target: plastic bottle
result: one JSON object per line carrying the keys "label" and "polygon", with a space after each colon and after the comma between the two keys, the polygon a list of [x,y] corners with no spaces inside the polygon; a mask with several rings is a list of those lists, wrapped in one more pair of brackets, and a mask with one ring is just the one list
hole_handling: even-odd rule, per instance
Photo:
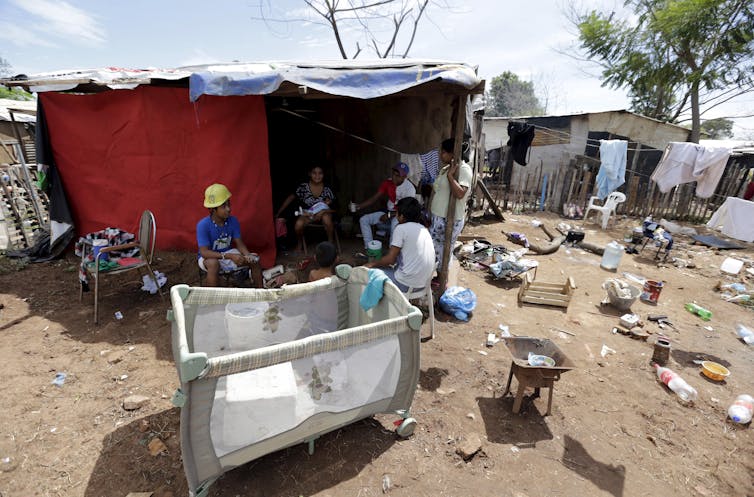
{"label": "plastic bottle", "polygon": [[697,399],[698,395],[697,391],[692,387],[676,373],[668,368],[659,366],[658,364],[654,364],[659,379],[678,395],[681,400],[685,402],[694,401]]}
{"label": "plastic bottle", "polygon": [[752,330],[742,324],[736,324],[736,332],[740,338],[742,338],[745,343],[749,345],[754,345],[754,330]]}
{"label": "plastic bottle", "polygon": [[686,310],[699,316],[702,320],[706,321],[710,320],[712,316],[712,312],[700,306],[695,303],[689,303],[685,304]]}
{"label": "plastic bottle", "polygon": [[754,399],[751,395],[743,394],[738,396],[728,410],[728,415],[731,419],[733,421],[737,423],[744,424],[748,423],[752,420],[752,416],[754,412]]}

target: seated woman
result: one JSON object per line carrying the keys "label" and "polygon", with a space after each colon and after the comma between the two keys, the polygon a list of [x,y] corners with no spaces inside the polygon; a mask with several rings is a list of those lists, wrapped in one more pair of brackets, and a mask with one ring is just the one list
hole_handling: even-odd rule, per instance
{"label": "seated woman", "polygon": [[[295,193],[288,196],[274,217],[280,217],[281,213],[297,198],[304,210],[302,215],[298,216],[294,227],[298,242],[297,251],[303,251],[303,237],[304,227],[311,222],[320,222],[324,225],[328,239],[332,244],[334,235],[334,225],[332,217],[333,209],[319,210],[323,203],[330,207],[335,199],[335,197],[331,189],[324,184],[324,172],[320,166],[313,166],[309,172],[309,181],[299,185]],[[314,207],[317,212],[312,213],[308,211]]]}

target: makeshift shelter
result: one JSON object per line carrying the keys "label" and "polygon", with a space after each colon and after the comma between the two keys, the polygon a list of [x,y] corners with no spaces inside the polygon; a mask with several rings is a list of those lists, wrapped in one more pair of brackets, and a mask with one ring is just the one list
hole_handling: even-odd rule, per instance
{"label": "makeshift shelter", "polygon": [[[53,237],[73,221],[79,234],[114,225],[127,229],[133,226],[142,209],[153,210],[159,223],[158,248],[195,248],[195,224],[206,212],[201,203],[203,190],[210,182],[226,183],[233,193],[234,214],[239,218],[247,246],[262,255],[263,265],[272,265],[275,256],[273,204],[280,202],[316,163],[323,166],[344,210],[348,198],[362,198],[373,191],[402,153],[421,153],[436,147],[442,139],[451,135],[465,115],[465,102],[470,94],[483,92],[483,84],[472,67],[461,63],[402,60],[396,62],[383,60],[298,63],[242,63],[196,66],[165,70],[129,70],[113,68],[32,75],[23,81],[0,80],[1,84],[23,87],[39,94],[38,162],[59,172],[58,194],[52,194]],[[70,207],[69,219],[60,207],[65,196]],[[453,114],[463,100],[464,109]]]}

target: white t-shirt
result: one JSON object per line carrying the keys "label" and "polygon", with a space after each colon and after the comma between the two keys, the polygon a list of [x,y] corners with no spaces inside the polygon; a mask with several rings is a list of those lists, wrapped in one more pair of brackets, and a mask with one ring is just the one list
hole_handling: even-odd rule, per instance
{"label": "white t-shirt", "polygon": [[[400,184],[396,186],[396,199],[395,204],[403,198],[416,196],[416,190],[413,184],[407,179]],[[387,202],[387,207],[390,212],[396,209],[395,205],[389,198]]]}
{"label": "white t-shirt", "polygon": [[399,263],[395,275],[396,279],[401,283],[409,287],[416,289],[425,287],[435,268],[435,254],[431,236],[429,232],[423,225],[413,222],[398,224],[394,229],[390,245],[401,248]]}

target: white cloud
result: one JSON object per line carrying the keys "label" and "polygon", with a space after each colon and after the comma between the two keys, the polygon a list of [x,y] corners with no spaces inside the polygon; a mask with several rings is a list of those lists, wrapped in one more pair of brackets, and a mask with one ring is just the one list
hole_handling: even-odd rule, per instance
{"label": "white cloud", "polygon": [[98,44],[104,43],[106,39],[106,34],[104,29],[95,17],[86,12],[63,1],[49,0],[12,0],[18,7],[35,16],[38,25],[37,30],[42,33],[67,39]]}
{"label": "white cloud", "polygon": [[18,25],[5,22],[0,22],[0,39],[4,39],[17,46],[25,46],[34,45],[44,47],[56,47],[57,45],[41,38],[35,32],[23,28]]}

